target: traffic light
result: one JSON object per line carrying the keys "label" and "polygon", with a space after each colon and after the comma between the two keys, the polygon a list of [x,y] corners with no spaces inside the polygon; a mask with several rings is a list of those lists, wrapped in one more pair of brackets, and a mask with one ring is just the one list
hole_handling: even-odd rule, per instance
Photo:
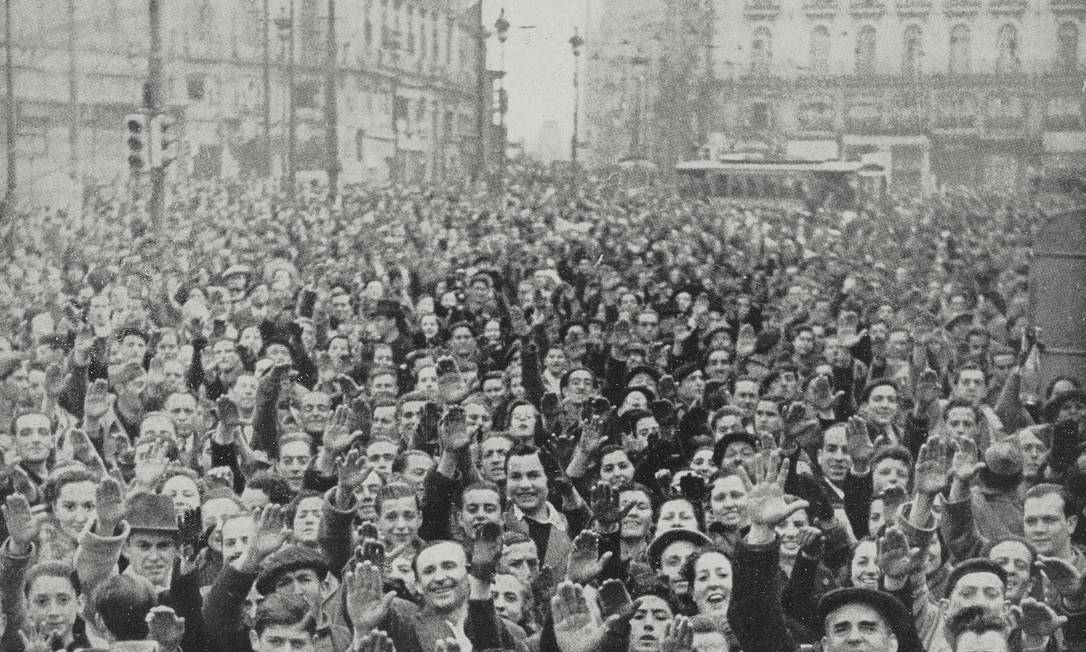
{"label": "traffic light", "polygon": [[152,119],[152,127],[150,136],[151,146],[151,165],[156,168],[165,168],[178,157],[179,144],[180,140],[175,117],[165,114],[159,114]]}
{"label": "traffic light", "polygon": [[149,166],[147,141],[147,116],[141,113],[135,113],[126,115],[125,120],[127,135],[127,157],[130,173],[135,176],[145,172]]}

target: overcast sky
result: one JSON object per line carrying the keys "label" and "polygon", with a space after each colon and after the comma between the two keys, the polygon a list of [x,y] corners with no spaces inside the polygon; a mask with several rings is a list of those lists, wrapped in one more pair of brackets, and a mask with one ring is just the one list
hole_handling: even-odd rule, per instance
{"label": "overcast sky", "polygon": [[[584,36],[586,16],[590,0],[484,0],[484,23],[492,32],[494,23],[503,7],[512,26],[505,47],[505,85],[509,98],[507,121],[511,141],[524,140],[528,148],[534,148],[541,124],[548,120],[557,120],[567,139],[571,130],[573,106],[573,58],[569,40],[576,26]],[[500,48],[496,36],[491,36],[488,42],[490,56],[489,65],[493,70],[500,67]],[[581,71],[583,80],[584,64],[582,55]],[[534,26],[528,30],[520,26]]]}

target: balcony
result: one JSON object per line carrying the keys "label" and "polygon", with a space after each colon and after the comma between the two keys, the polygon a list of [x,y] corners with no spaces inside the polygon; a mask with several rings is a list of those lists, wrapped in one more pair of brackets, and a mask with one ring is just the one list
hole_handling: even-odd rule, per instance
{"label": "balcony", "polygon": [[881,17],[885,12],[885,4],[883,0],[851,0],[850,11],[853,16],[859,17],[874,18]]}
{"label": "balcony", "polygon": [[1086,18],[1086,0],[1050,0],[1050,4],[1052,12],[1057,15],[1075,17],[1082,19]]}
{"label": "balcony", "polygon": [[1013,131],[1023,129],[1026,125],[1026,120],[1021,116],[1000,115],[996,116],[989,116],[986,121],[986,128],[990,131]]}
{"label": "balcony", "polygon": [[932,10],[932,0],[897,0],[896,5],[896,10],[899,16],[927,16]]}
{"label": "balcony", "polygon": [[1044,118],[1043,123],[1043,127],[1045,131],[1061,132],[1068,131],[1078,131],[1082,129],[1082,121],[1080,116],[1068,115],[1049,115]]}
{"label": "balcony", "polygon": [[831,17],[836,15],[839,9],[839,5],[838,0],[805,0],[803,6],[803,12],[810,17]]}
{"label": "balcony", "polygon": [[944,8],[945,14],[950,17],[958,17],[971,16],[978,13],[981,5],[981,0],[946,0]]}
{"label": "balcony", "polygon": [[755,20],[762,19],[770,19],[774,18],[780,13],[781,7],[780,0],[746,0],[744,8],[744,17]]}
{"label": "balcony", "polygon": [[1006,15],[1010,14],[1017,15],[1024,13],[1028,6],[1028,0],[988,0],[990,12],[997,15]]}
{"label": "balcony", "polygon": [[951,130],[972,129],[976,127],[977,120],[975,115],[944,115],[933,118],[933,128],[940,130]]}

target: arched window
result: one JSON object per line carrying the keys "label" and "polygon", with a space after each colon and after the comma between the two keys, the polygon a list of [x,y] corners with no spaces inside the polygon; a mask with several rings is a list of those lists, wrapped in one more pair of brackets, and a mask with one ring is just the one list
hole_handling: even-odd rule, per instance
{"label": "arched window", "polygon": [[1056,68],[1061,72],[1073,72],[1077,69],[1078,51],[1078,27],[1073,23],[1067,22],[1059,25],[1057,36],[1057,55]]}
{"label": "arched window", "polygon": [[755,31],[751,49],[751,70],[753,74],[762,75],[769,74],[772,60],[772,35],[768,28],[762,27]]}
{"label": "arched window", "polygon": [[952,74],[959,74],[968,73],[971,67],[970,63],[971,33],[968,26],[961,24],[952,28],[950,35],[949,60],[949,72]]}
{"label": "arched window", "polygon": [[830,33],[828,28],[820,25],[815,27],[811,34],[809,67],[812,74],[825,74],[829,68],[830,40]]}
{"label": "arched window", "polygon": [[923,49],[922,40],[922,33],[921,28],[917,25],[911,25],[906,28],[904,36],[903,63],[903,72],[910,74],[919,74],[922,70]]}
{"label": "arched window", "polygon": [[872,26],[865,26],[860,29],[857,37],[856,54],[856,72],[860,74],[872,74],[875,70],[876,42],[876,29]]}
{"label": "arched window", "polygon": [[997,72],[1006,73],[1017,72],[1020,68],[1019,38],[1017,28],[1010,24],[1004,24],[997,32],[998,56],[996,64]]}

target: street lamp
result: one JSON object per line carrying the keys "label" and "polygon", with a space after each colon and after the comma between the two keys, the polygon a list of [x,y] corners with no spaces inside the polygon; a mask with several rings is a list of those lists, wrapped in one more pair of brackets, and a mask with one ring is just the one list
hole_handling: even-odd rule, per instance
{"label": "street lamp", "polygon": [[500,46],[500,67],[498,79],[498,103],[500,138],[499,142],[500,150],[498,154],[499,166],[499,182],[504,186],[506,171],[506,153],[507,145],[506,122],[507,101],[504,86],[505,64],[505,44],[508,38],[510,23],[505,17],[504,6],[494,25]]}
{"label": "street lamp", "polygon": [[635,92],[632,114],[631,143],[629,157],[636,160],[643,158],[641,154],[641,134],[643,86],[650,59],[639,53],[631,58],[630,62],[634,78]]}
{"label": "street lamp", "polygon": [[295,189],[296,165],[295,145],[296,137],[296,121],[294,95],[295,76],[294,53],[294,1],[289,0],[289,16],[282,11],[275,21],[279,36],[283,44],[283,52],[287,59],[287,69],[288,77],[286,98],[288,115],[287,122],[287,163],[284,178],[284,187],[288,197],[293,198]]}
{"label": "street lamp", "polygon": [[579,118],[579,57],[581,53],[581,49],[584,44],[584,39],[580,37],[576,27],[573,35],[569,40],[574,58],[573,84],[574,90],[573,133],[571,140],[571,162],[575,169],[577,164],[578,146]]}

